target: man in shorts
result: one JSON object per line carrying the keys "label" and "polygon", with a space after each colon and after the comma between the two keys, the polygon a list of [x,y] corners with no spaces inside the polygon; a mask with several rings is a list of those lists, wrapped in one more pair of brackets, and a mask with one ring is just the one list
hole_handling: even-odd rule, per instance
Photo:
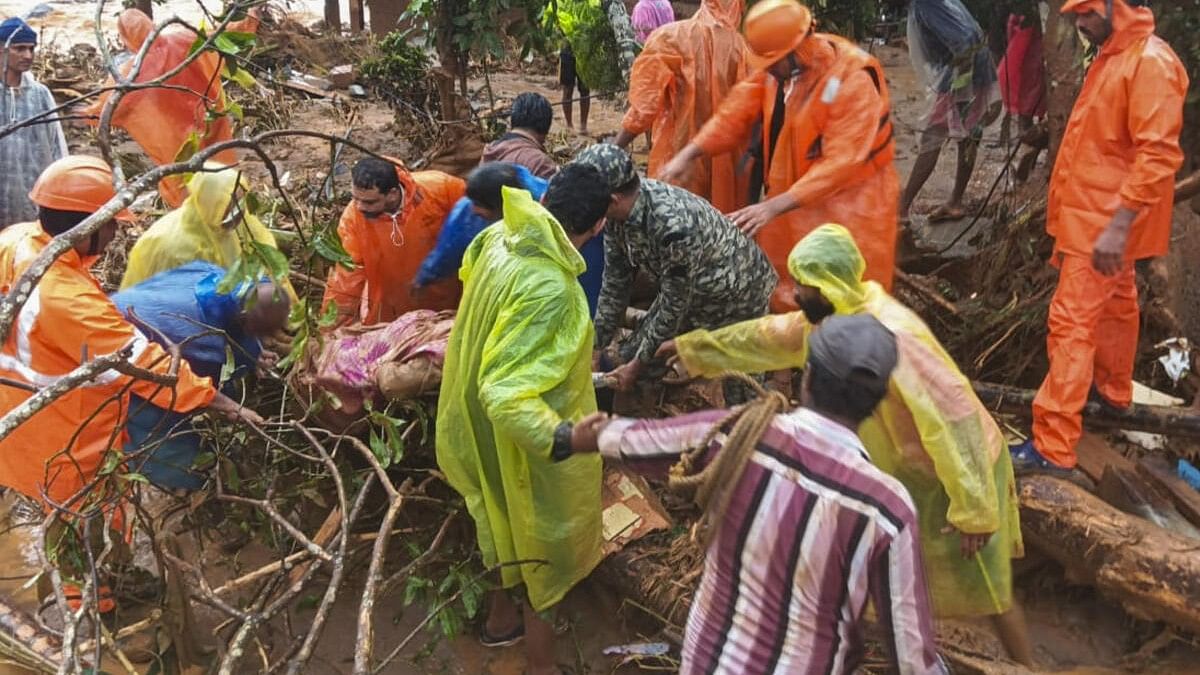
{"label": "man in shorts", "polygon": [[580,123],[579,132],[583,135],[588,135],[588,118],[590,107],[590,91],[584,81],[577,75],[576,59],[569,43],[564,42],[560,55],[559,81],[562,88],[562,104],[565,121],[568,128],[574,130],[572,104],[572,97],[573,91],[577,90],[579,94]]}

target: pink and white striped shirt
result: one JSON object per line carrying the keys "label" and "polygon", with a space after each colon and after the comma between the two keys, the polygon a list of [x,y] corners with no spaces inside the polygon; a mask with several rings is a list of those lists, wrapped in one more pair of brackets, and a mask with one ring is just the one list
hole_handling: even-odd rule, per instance
{"label": "pink and white striped shirt", "polygon": [[675,21],[674,9],[669,0],[638,0],[632,12],[631,21],[637,39],[640,44],[644,44],[654,30],[662,26]]}
{"label": "pink and white striped shirt", "polygon": [[[690,612],[683,648],[682,675],[723,673],[749,675],[853,672],[863,657],[863,617],[868,599],[872,600],[892,654],[894,672],[919,674],[948,672],[936,650],[935,635],[919,546],[915,508],[903,486],[871,464],[857,435],[812,410],[802,408],[775,418],[746,466],[706,556],[704,572]],[[616,419],[603,430],[598,443],[603,456],[624,459],[633,469],[653,474],[698,442],[728,411],[714,410],[663,420]],[[705,460],[713,458],[725,439],[718,435]]]}

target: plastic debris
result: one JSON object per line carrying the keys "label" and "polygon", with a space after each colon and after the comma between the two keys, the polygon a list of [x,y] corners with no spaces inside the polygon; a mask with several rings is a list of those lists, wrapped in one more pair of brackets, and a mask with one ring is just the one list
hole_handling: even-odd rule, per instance
{"label": "plastic debris", "polygon": [[632,643],[624,645],[606,647],[602,652],[606,656],[619,656],[623,657],[616,667],[635,662],[641,659],[666,657],[669,653],[670,647],[667,643],[658,642],[654,643]]}
{"label": "plastic debris", "polygon": [[1200,470],[1186,459],[1180,458],[1177,465],[1177,475],[1186,482],[1193,488],[1200,491]]}
{"label": "plastic debris", "polygon": [[1162,356],[1157,360],[1163,365],[1165,372],[1176,384],[1191,370],[1191,348],[1187,337],[1177,337],[1168,339],[1156,345],[1155,349],[1167,349],[1168,353]]}

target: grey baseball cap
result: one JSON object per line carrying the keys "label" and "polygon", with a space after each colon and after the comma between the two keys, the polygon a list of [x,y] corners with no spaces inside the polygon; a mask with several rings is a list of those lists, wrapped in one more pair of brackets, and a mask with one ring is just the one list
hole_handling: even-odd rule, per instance
{"label": "grey baseball cap", "polygon": [[611,143],[597,143],[584,149],[575,157],[574,162],[593,166],[603,175],[611,190],[615,190],[629,183],[637,174],[635,166],[631,157],[626,151]]}
{"label": "grey baseball cap", "polygon": [[839,379],[853,380],[875,389],[885,388],[898,359],[896,340],[894,334],[874,317],[868,314],[833,315],[823,320],[814,330],[809,340],[809,360],[817,364]]}

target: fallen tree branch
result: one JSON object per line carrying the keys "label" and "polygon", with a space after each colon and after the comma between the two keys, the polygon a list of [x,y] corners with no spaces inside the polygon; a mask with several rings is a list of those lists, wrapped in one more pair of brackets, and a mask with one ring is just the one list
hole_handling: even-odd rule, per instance
{"label": "fallen tree branch", "polygon": [[[1083,421],[1086,428],[1098,430],[1121,429],[1200,439],[1200,412],[1189,408],[1135,404],[1122,411],[1090,400],[1083,409]],[[1032,414],[1032,404],[1037,392],[1010,386],[983,382],[972,382],[972,386],[984,405],[995,412],[1022,416],[1028,419]]]}
{"label": "fallen tree branch", "polygon": [[1200,171],[1196,171],[1189,176],[1175,183],[1174,202],[1176,204],[1185,201],[1200,194]]}
{"label": "fallen tree branch", "polygon": [[52,384],[40,390],[0,418],[0,441],[8,436],[11,432],[38,412],[57,399],[101,374],[116,368],[119,364],[126,363],[132,352],[132,346],[128,346],[116,352],[88,361],[62,377]]}

